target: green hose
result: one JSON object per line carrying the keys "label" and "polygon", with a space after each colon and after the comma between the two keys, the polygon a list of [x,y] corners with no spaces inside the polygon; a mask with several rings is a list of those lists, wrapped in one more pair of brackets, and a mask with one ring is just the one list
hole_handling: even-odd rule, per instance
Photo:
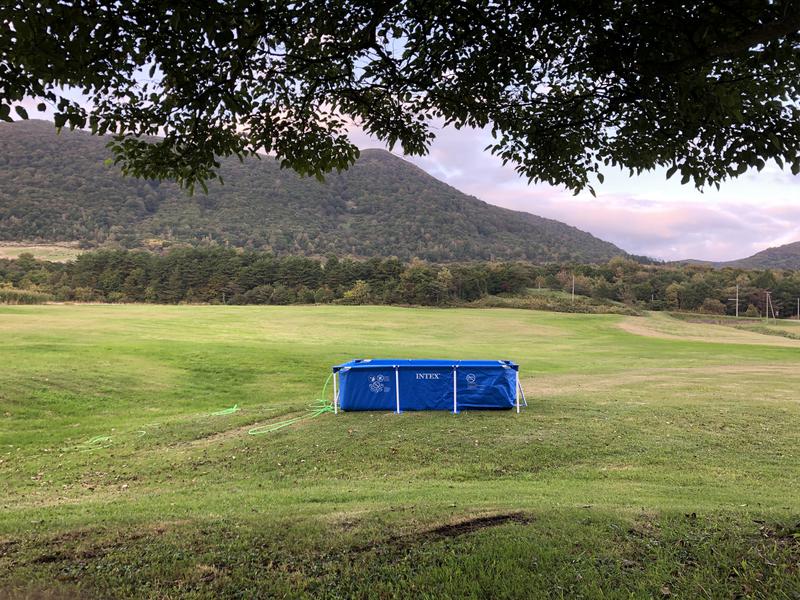
{"label": "green hose", "polygon": [[[72,448],[61,448],[62,451],[76,450],[80,452],[88,452],[111,447],[115,442],[114,437],[126,436],[127,435],[138,434],[137,437],[143,437],[147,432],[143,430],[137,430],[132,432],[124,432],[120,434],[110,435],[102,435],[96,436],[78,444]],[[203,416],[223,416],[232,414],[241,410],[236,403],[234,406],[229,408],[220,410]],[[151,428],[159,425],[155,423],[150,425],[145,426]]]}
{"label": "green hose", "polygon": [[327,412],[333,412],[334,408],[332,402],[326,399],[326,391],[333,373],[331,373],[326,380],[321,391],[321,397],[316,399],[313,403],[309,404],[307,411],[305,414],[276,423],[254,427],[248,431],[249,435],[260,435],[270,433],[292,425],[299,422],[317,417]]}
{"label": "green hose", "polygon": [[[110,435],[100,435],[91,438],[77,445],[74,449],[80,452],[87,452],[110,447],[114,444],[114,436]],[[142,437],[146,435],[146,431],[140,430],[132,432],[119,434],[124,436],[129,435],[138,434],[137,437]],[[61,450],[65,451],[70,449],[65,448]]]}
{"label": "green hose", "polygon": [[[313,418],[327,412],[333,412],[334,408],[332,402],[326,399],[327,388],[333,373],[331,373],[324,383],[320,397],[310,404],[306,413],[302,415],[276,423],[255,427],[249,430],[249,435],[259,435],[273,432],[301,421]],[[110,447],[114,444],[114,436],[108,435],[100,435],[89,439],[77,445],[73,449],[82,452],[88,452]],[[233,407],[213,412],[209,416],[223,416],[233,414],[241,410],[236,403]],[[133,433],[138,433],[139,437],[146,435],[146,431],[140,430]],[[65,451],[70,449],[64,448]]]}
{"label": "green hose", "polygon": [[80,452],[86,452],[109,447],[113,444],[112,440],[112,436],[96,436],[78,445],[77,448]]}

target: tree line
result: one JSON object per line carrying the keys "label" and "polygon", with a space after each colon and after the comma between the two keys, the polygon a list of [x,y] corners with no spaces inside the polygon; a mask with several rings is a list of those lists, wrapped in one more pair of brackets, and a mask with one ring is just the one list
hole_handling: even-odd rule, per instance
{"label": "tree line", "polygon": [[318,303],[452,305],[467,303],[491,296],[524,296],[543,289],[571,293],[598,304],[620,304],[641,309],[691,311],[720,315],[736,313],[737,285],[740,315],[757,316],[765,314],[766,291],[770,291],[778,317],[794,316],[800,291],[800,272],[777,270],[716,269],[701,265],[663,265],[643,264],[621,257],[596,265],[551,264],[542,265],[520,262],[477,262],[443,265],[414,260],[406,263],[394,258],[351,259],[332,256],[322,259],[294,256],[279,257],[266,253],[220,248],[186,248],[177,248],[163,255],[139,251],[107,250],[86,252],[70,263],[58,263],[38,260],[29,254],[0,261],[0,299],[37,297],[60,301],[167,303],[272,304]]}

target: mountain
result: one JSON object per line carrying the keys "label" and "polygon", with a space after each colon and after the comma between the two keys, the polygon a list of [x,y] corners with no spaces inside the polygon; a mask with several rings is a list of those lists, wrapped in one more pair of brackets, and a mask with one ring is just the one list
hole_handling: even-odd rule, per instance
{"label": "mountain", "polygon": [[677,265],[699,265],[717,268],[723,268],[728,267],[746,269],[775,269],[800,270],[800,241],[795,242],[775,247],[771,247],[745,258],[728,261],[717,262],[693,259],[675,261],[666,264]]}
{"label": "mountain", "polygon": [[746,258],[731,261],[714,263],[714,266],[721,267],[729,267],[763,269],[767,268],[782,269],[789,269],[796,270],[800,269],[800,241],[795,242],[775,247],[771,247]]}
{"label": "mountain", "polygon": [[365,150],[351,170],[328,176],[324,184],[280,168],[274,159],[224,160],[221,171],[225,185],[212,184],[208,193],[190,197],[171,183],[124,178],[105,161],[109,155],[105,140],[80,131],[56,133],[52,124],[41,120],[0,124],[0,241],[83,241],[95,244],[115,243],[130,247],[170,242],[213,243],[268,250],[281,254],[376,256],[395,256],[405,260],[415,257],[439,262],[494,259],[519,259],[537,262],[600,262],[625,253],[616,246],[563,223],[529,214],[496,207],[464,194],[384,150]]}

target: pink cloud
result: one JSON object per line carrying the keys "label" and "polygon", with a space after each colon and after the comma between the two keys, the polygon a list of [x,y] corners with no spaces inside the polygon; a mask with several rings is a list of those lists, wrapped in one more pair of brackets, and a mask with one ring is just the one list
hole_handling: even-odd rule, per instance
{"label": "pink cloud", "polygon": [[784,217],[794,207],[778,206],[760,210],[756,207],[737,203],[706,205],[679,203],[633,201],[627,197],[604,196],[595,201],[565,197],[542,199],[533,202],[524,194],[517,198],[507,198],[496,203],[510,208],[527,210],[572,224],[610,241],[631,252],[667,259],[698,258],[709,260],[727,260],[744,257],[770,246],[789,242],[800,238],[800,222],[787,222]]}

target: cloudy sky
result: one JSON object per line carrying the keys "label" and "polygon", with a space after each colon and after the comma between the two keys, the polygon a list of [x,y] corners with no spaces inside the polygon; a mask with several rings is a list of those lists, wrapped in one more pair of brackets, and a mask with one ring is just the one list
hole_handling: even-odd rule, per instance
{"label": "cloudy sky", "polygon": [[[700,193],[691,185],[680,185],[680,176],[667,180],[663,170],[631,178],[621,171],[607,171],[604,184],[595,184],[596,199],[587,192],[574,197],[570,192],[544,184],[528,185],[527,180],[519,177],[510,165],[504,167],[499,160],[482,150],[492,141],[488,132],[456,129],[439,129],[428,157],[405,157],[434,176],[467,193],[493,204],[563,221],[616,244],[628,252],[669,260],[691,258],[710,260],[728,260],[745,257],[769,247],[800,240],[800,178],[771,164],[760,172],[749,172],[737,179],[723,184],[720,191],[713,189]],[[378,142],[355,130],[352,137],[360,147],[381,147]]]}

